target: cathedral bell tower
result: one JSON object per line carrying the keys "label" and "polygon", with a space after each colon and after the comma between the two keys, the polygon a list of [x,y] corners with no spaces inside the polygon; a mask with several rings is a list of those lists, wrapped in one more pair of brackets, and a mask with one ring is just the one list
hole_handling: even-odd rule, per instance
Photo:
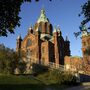
{"label": "cathedral bell tower", "polygon": [[28,30],[28,36],[31,32],[32,35],[33,33],[32,25]]}
{"label": "cathedral bell tower", "polygon": [[40,59],[41,57],[41,47],[40,49],[41,45],[40,36],[40,31],[38,27],[37,28],[35,32],[36,40],[36,57],[38,61],[38,63],[41,63]]}
{"label": "cathedral bell tower", "polygon": [[65,50],[63,51],[65,52],[65,56],[70,56],[70,42],[68,38],[68,36],[66,36],[66,39],[64,44],[65,48],[64,46]]}
{"label": "cathedral bell tower", "polygon": [[52,25],[49,21],[49,20],[46,16],[44,8],[43,10],[42,8],[41,13],[34,27],[35,32],[37,28],[38,28],[41,34],[41,38],[42,37],[46,35],[47,36],[48,35],[52,35]]}
{"label": "cathedral bell tower", "polygon": [[54,38],[54,42],[55,46],[54,44],[55,52],[55,62],[58,66],[60,62],[59,61],[60,57],[59,54],[59,50],[58,37],[59,33],[58,32],[56,27],[55,26],[53,33]]}

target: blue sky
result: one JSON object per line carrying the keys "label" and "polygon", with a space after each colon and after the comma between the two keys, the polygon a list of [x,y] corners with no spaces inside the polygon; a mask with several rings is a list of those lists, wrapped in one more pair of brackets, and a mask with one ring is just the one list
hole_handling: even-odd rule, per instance
{"label": "blue sky", "polygon": [[81,9],[81,5],[83,5],[83,3],[87,0],[52,0],[52,2],[51,2],[48,0],[40,0],[37,4],[37,2],[34,1],[36,0],[32,0],[32,2],[30,3],[25,3],[21,6],[21,10],[20,14],[19,14],[22,19],[21,20],[21,25],[20,27],[16,27],[15,32],[15,34],[8,34],[8,37],[0,37],[0,43],[2,43],[6,46],[10,48],[11,48],[15,49],[16,47],[16,40],[18,35],[21,34],[22,38],[24,38],[27,33],[28,29],[30,26],[35,24],[40,14],[40,11],[43,6],[46,12],[46,15],[49,19],[53,26],[57,26],[59,25],[62,32],[63,37],[65,38],[66,36],[67,35],[70,41],[70,45],[71,55],[74,56],[82,56],[81,47],[81,39],[79,36],[78,39],[75,38],[73,32],[75,32],[79,31],[79,26],[81,21],[83,17],[78,17],[79,12],[80,14]]}

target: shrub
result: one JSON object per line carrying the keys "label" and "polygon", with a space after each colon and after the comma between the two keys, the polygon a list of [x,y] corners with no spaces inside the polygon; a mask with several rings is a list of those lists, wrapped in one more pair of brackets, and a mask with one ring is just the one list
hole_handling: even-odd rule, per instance
{"label": "shrub", "polygon": [[57,82],[59,84],[72,85],[73,85],[77,84],[76,79],[76,77],[72,74],[69,72],[65,72],[58,69],[52,69],[54,70],[50,71],[50,76],[49,74],[50,78],[50,79],[54,79],[56,83]]}
{"label": "shrub", "polygon": [[43,73],[49,70],[48,69],[48,68],[49,67],[38,64],[33,63],[32,66],[32,71],[34,74],[38,74]]}
{"label": "shrub", "polygon": [[20,74],[23,74],[25,72],[26,68],[26,63],[23,61],[22,61],[18,63],[18,67],[20,71]]}

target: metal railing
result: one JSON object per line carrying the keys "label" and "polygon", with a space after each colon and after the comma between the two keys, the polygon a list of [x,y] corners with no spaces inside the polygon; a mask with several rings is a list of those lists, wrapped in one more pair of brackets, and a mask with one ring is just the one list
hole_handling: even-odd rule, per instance
{"label": "metal railing", "polygon": [[[69,69],[67,69],[66,65],[63,65],[57,64],[53,62],[49,62],[48,64],[44,63],[41,63],[37,60],[30,60],[31,65],[32,63],[44,65],[44,66],[48,66],[51,70],[56,69],[61,69],[59,70],[64,71],[77,72],[82,73],[84,71],[77,69],[78,68],[73,65],[70,65]],[[28,63],[28,62],[27,61],[27,63]]]}

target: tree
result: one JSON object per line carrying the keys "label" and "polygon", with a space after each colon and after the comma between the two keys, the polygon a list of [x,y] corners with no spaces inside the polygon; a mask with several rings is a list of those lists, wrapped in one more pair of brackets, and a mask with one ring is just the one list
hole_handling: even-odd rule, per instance
{"label": "tree", "polygon": [[54,70],[50,70],[49,73],[50,74],[49,77],[50,79],[55,81],[56,83],[57,81],[57,84],[72,85],[73,85],[77,84],[76,79],[77,79],[76,76],[69,71],[63,71],[60,69],[52,69]]}
{"label": "tree", "polygon": [[[14,33],[14,30],[16,26],[20,26],[20,21],[21,17],[19,15],[20,10],[20,6],[25,2],[30,2],[33,0],[0,0],[0,36],[7,36],[9,32],[12,33]],[[35,0],[37,2],[40,0]]]}
{"label": "tree", "polygon": [[[79,14],[80,17],[82,15],[84,16],[84,19],[81,22],[79,29],[81,30],[77,32],[74,32],[75,37],[77,38],[77,36],[79,36],[81,33],[83,33],[83,31],[85,31],[85,29],[83,27],[85,27],[85,24],[87,24],[88,22],[90,22],[90,0],[87,0],[87,2],[82,5],[81,8],[82,9],[81,13]],[[90,26],[89,27],[87,27],[87,30],[90,29]],[[88,32],[88,31],[87,32]]]}
{"label": "tree", "polygon": [[15,52],[11,49],[6,47],[2,44],[0,44],[0,73],[9,73],[7,74],[12,73],[13,73],[15,68],[16,68],[17,63],[18,65],[18,60],[19,58],[16,52]]}
{"label": "tree", "polygon": [[[79,16],[84,15],[84,20],[80,23],[84,25],[85,24],[89,22],[90,20],[90,0],[89,0],[85,3],[84,4],[82,7],[81,5],[82,9],[82,10],[80,14],[79,15]],[[90,28],[90,27],[89,26],[89,28]]]}

